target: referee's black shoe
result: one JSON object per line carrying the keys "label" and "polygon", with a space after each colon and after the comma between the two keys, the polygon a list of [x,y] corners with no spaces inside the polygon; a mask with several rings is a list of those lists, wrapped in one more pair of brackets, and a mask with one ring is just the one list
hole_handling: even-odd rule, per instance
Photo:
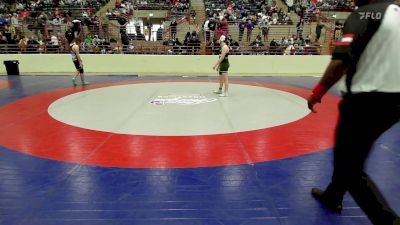
{"label": "referee's black shoe", "polygon": [[327,208],[332,211],[336,213],[341,213],[342,209],[343,208],[341,203],[334,203],[334,202],[329,200],[324,197],[324,191],[318,188],[312,188],[311,192],[314,198],[316,198],[320,202]]}

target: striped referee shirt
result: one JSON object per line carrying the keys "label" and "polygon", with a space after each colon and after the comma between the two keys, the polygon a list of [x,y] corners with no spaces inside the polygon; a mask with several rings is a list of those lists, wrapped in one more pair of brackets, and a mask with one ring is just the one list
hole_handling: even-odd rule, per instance
{"label": "striped referee shirt", "polygon": [[349,92],[354,93],[372,92],[395,93],[400,93],[400,7],[391,1],[374,1],[376,2],[360,7],[349,16],[344,25],[342,37],[336,42],[336,46],[331,59],[339,59],[345,61],[349,66],[347,73],[339,82],[339,91],[344,94]]}

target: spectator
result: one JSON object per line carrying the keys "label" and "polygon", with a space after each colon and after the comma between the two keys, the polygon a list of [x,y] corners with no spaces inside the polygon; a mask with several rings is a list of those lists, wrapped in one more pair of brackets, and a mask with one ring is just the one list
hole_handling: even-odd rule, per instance
{"label": "spectator", "polygon": [[47,19],[45,15],[44,14],[40,14],[35,20],[33,26],[31,26],[31,28],[33,31],[33,32],[37,37],[42,38],[44,37],[44,39],[47,38],[48,34],[47,29]]}
{"label": "spectator", "polygon": [[208,25],[210,32],[210,40],[214,40],[214,34],[216,27],[216,22],[214,18],[211,18]]}
{"label": "spectator", "polygon": [[126,27],[128,23],[128,22],[127,18],[123,15],[122,15],[118,17],[118,22],[120,26],[120,34],[126,34]]}
{"label": "spectator", "polygon": [[294,46],[293,45],[289,45],[289,47],[288,45],[284,52],[284,55],[291,55],[295,50]]}
{"label": "spectator", "polygon": [[120,42],[113,39],[112,38],[110,42],[111,49],[111,53],[122,54],[123,52],[122,44]]}
{"label": "spectator", "polygon": [[223,31],[223,35],[227,36],[229,33],[229,26],[228,22],[226,18],[223,18],[221,21],[221,27]]}
{"label": "spectator", "polygon": [[193,31],[191,35],[190,44],[192,46],[193,46],[192,50],[194,50],[194,53],[198,53],[200,49],[200,42],[201,44],[200,40],[199,33],[195,31]]}
{"label": "spectator", "polygon": [[322,29],[323,29],[325,25],[322,23],[321,22],[319,19],[317,22],[315,33],[316,33],[316,37],[315,42],[319,42],[319,40],[321,36]]}
{"label": "spectator", "polygon": [[53,35],[52,35],[49,44],[50,42],[51,46],[55,47],[59,47],[59,41],[57,36]]}
{"label": "spectator", "polygon": [[116,0],[115,4],[115,8],[119,9],[120,7],[121,9],[121,4],[120,0]]}
{"label": "spectator", "polygon": [[200,26],[198,25],[200,24],[196,24],[195,29],[196,33],[198,33],[199,34],[201,30]]}
{"label": "spectator", "polygon": [[52,35],[50,40],[47,46],[47,52],[51,52],[58,51],[59,49],[59,41],[57,37],[58,36]]}
{"label": "spectator", "polygon": [[10,19],[10,23],[11,27],[10,26],[11,32],[11,33],[14,37],[20,29],[19,26],[20,26],[17,16],[16,12],[15,14],[14,12]]}
{"label": "spectator", "polygon": [[68,44],[71,44],[74,39],[75,39],[75,35],[73,30],[71,26],[65,33],[65,37],[68,42]]}
{"label": "spectator", "polygon": [[304,20],[305,19],[301,18],[296,27],[297,27],[297,37],[302,38],[303,36],[304,24]]}
{"label": "spectator", "polygon": [[264,46],[263,42],[262,44],[262,39],[260,35],[257,35],[256,39],[250,44],[250,46],[259,47]]}
{"label": "spectator", "polygon": [[251,40],[252,32],[254,28],[254,25],[250,19],[249,18],[246,25],[247,31],[247,39],[246,37],[247,42],[250,42]]}
{"label": "spectator", "polygon": [[152,32],[153,34],[152,30],[153,24],[150,22],[149,21],[147,25],[148,29],[148,40],[151,41],[152,41]]}
{"label": "spectator", "polygon": [[19,42],[19,44],[20,52],[22,53],[27,51],[29,39],[27,37],[23,36]]}
{"label": "spectator", "polygon": [[141,23],[139,22],[140,21],[136,19],[134,25],[135,25],[136,39],[139,40],[144,40],[144,37],[141,30]]}
{"label": "spectator", "polygon": [[63,20],[60,16],[56,16],[53,20],[52,23],[54,32],[59,33],[61,33],[61,25],[63,24]]}
{"label": "spectator", "polygon": [[241,42],[243,37],[244,31],[247,25],[246,20],[246,18],[243,18],[239,23],[239,42]]}
{"label": "spectator", "polygon": [[336,21],[335,24],[334,34],[334,38],[335,40],[339,40],[341,38],[342,34],[343,24],[338,21]]}
{"label": "spectator", "polygon": [[95,15],[93,15],[91,19],[92,24],[93,28],[93,34],[97,35],[101,34],[98,32],[100,32],[101,26],[101,22],[99,17]]}
{"label": "spectator", "polygon": [[210,35],[209,22],[210,22],[209,18],[207,18],[204,24],[203,28],[205,36],[205,40],[207,43],[210,39]]}
{"label": "spectator", "polygon": [[269,24],[267,16],[263,16],[262,20],[259,25],[260,28],[262,32],[263,37],[263,41],[266,42],[268,41],[268,35],[270,27],[270,22]]}
{"label": "spectator", "polygon": [[6,46],[8,43],[7,38],[4,36],[0,36],[0,46],[1,44],[0,48],[0,52],[4,53],[3,52],[7,53],[7,51],[8,47]]}
{"label": "spectator", "polygon": [[102,44],[103,42],[103,40],[99,38],[99,36],[98,35],[94,35],[93,39],[92,40],[92,44],[96,47]]}
{"label": "spectator", "polygon": [[61,12],[58,7],[55,8],[54,17],[56,18],[60,18],[62,16],[61,13]]}
{"label": "spectator", "polygon": [[171,33],[171,38],[174,39],[176,38],[177,27],[177,23],[175,19],[173,19],[170,25]]}
{"label": "spectator", "polygon": [[112,14],[108,8],[105,14],[105,15],[107,18],[111,16],[112,16]]}
{"label": "spectator", "polygon": [[108,41],[109,39],[109,20],[108,16],[104,16],[102,17],[101,18],[101,27],[103,34],[103,38]]}
{"label": "spectator", "polygon": [[129,39],[129,42],[126,48],[126,52],[124,53],[133,53],[135,48],[134,45],[132,38],[130,41]]}
{"label": "spectator", "polygon": [[186,46],[188,46],[191,39],[191,33],[189,32],[187,32],[185,36],[183,44]]}
{"label": "spectator", "polygon": [[196,18],[196,11],[194,10],[190,10],[190,17],[189,24],[194,22]]}
{"label": "spectator", "polygon": [[89,51],[93,50],[93,38],[91,36],[87,36],[84,40],[84,42],[82,44],[82,50],[85,51]]}
{"label": "spectator", "polygon": [[68,41],[66,39],[63,34],[59,33],[58,32],[57,37],[59,42],[59,46],[60,52],[64,52],[64,50],[70,49],[68,48],[69,44]]}
{"label": "spectator", "polygon": [[27,18],[30,14],[28,10],[24,9],[21,11],[20,10],[19,17],[23,19]]}
{"label": "spectator", "polygon": [[216,37],[216,39],[218,39],[223,35],[224,35],[225,32],[224,31],[222,27],[223,26],[221,26],[217,28]]}
{"label": "spectator", "polygon": [[16,11],[20,11],[24,10],[24,4],[23,6],[22,2],[17,2],[15,7],[16,9]]}
{"label": "spectator", "polygon": [[157,41],[161,41],[163,37],[163,33],[164,31],[163,26],[160,26],[157,31],[156,35],[156,39]]}
{"label": "spectator", "polygon": [[269,53],[272,55],[276,55],[278,52],[278,48],[279,46],[278,41],[277,43],[275,39],[272,39],[272,40],[269,45]]}

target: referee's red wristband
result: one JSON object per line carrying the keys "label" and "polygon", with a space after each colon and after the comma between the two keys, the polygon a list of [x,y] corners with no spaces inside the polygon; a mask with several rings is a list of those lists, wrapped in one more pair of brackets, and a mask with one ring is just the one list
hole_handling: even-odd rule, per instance
{"label": "referee's red wristband", "polygon": [[313,89],[312,92],[312,97],[320,101],[321,101],[322,97],[327,93],[328,90],[329,89],[319,83],[317,83]]}

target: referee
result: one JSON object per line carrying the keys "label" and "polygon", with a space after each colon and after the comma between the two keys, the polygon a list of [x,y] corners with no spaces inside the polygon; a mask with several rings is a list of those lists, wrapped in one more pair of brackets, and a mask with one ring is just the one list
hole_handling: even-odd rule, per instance
{"label": "referee", "polygon": [[344,26],[342,38],[337,42],[331,61],[319,83],[314,88],[311,95],[308,99],[308,108],[315,113],[314,105],[320,102],[324,94],[337,82],[343,97],[339,107],[340,115],[336,131],[336,137],[334,151],[334,169],[331,182],[325,190],[313,188],[311,194],[326,207],[338,213],[342,210],[342,202],[345,192],[349,192],[374,225],[400,225],[400,217],[390,208],[377,187],[364,170],[364,164],[375,140],[400,120],[400,50],[397,45],[400,41],[400,8],[393,1],[381,0],[353,0],[359,8],[348,17]]}

